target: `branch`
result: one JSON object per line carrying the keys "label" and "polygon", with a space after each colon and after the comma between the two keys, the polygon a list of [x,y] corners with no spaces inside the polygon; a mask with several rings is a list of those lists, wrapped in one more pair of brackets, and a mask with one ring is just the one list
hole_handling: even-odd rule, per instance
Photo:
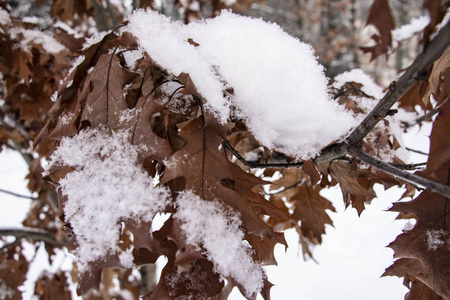
{"label": "branch", "polygon": [[4,193],[7,194],[20,198],[28,199],[32,200],[36,200],[37,198],[30,196],[20,194],[6,190],[0,188],[0,193]]}
{"label": "branch", "polygon": [[25,238],[43,241],[53,245],[59,246],[63,246],[67,241],[61,241],[57,239],[55,235],[45,230],[36,228],[24,227],[22,228],[0,228],[0,236],[13,236],[17,239],[23,239]]}
{"label": "branch", "polygon": [[405,181],[413,184],[421,186],[434,192],[442,195],[450,199],[450,186],[442,184],[438,182],[407,172],[370,156],[364,152],[360,147],[350,146],[348,149],[350,153],[356,156],[356,158],[382,171],[392,175]]}
{"label": "branch", "polygon": [[450,44],[450,21],[440,31],[436,37],[429,43],[427,47],[414,61],[406,71],[397,81],[392,83],[388,91],[378,104],[352,133],[348,138],[347,141],[349,145],[357,145],[366,136],[379,121],[385,117],[390,109],[417,80],[423,78],[423,76],[433,64],[441,55]]}
{"label": "branch", "polygon": [[421,150],[417,150],[407,147],[405,147],[406,150],[411,152],[427,156],[430,154],[420,151]]}
{"label": "branch", "polygon": [[427,165],[427,162],[421,162],[423,163],[407,164],[389,163],[389,165],[402,169],[407,170],[414,170],[423,169],[423,167]]}
{"label": "branch", "polygon": [[240,161],[246,166],[250,168],[282,168],[297,167],[301,167],[303,164],[303,162],[289,163],[260,163],[253,161],[248,161],[243,157],[233,148],[228,140],[224,140],[222,143],[223,147],[228,150]]}
{"label": "branch", "polygon": [[424,115],[416,119],[414,123],[413,124],[407,123],[405,124],[406,128],[412,127],[430,119],[435,115],[438,113],[439,113],[440,109],[441,108],[437,107],[435,108]]}

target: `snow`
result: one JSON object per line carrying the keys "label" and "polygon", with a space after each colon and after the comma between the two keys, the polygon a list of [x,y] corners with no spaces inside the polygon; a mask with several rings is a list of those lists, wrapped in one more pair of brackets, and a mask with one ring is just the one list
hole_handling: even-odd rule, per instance
{"label": "snow", "polygon": [[1,8],[0,9],[0,24],[3,25],[7,25],[11,23],[11,21],[9,13],[5,10]]}
{"label": "snow", "polygon": [[333,84],[333,88],[340,89],[347,82],[353,82],[360,83],[363,85],[361,89],[364,93],[377,99],[381,99],[384,95],[383,89],[374,82],[374,80],[361,69],[352,69],[354,70],[344,72],[338,75],[334,78],[335,82]]}
{"label": "snow", "polygon": [[99,42],[108,34],[112,32],[112,30],[108,30],[110,31],[104,31],[97,33],[98,32],[94,33],[93,34],[91,37],[85,39],[85,42],[82,47],[82,50],[84,50],[91,46],[91,45],[95,44]]}
{"label": "snow", "polygon": [[139,50],[133,50],[125,51],[123,52],[123,56],[125,60],[126,64],[129,68],[133,70],[136,67],[137,61],[143,57],[143,54],[141,49],[137,49]]}
{"label": "snow", "polygon": [[72,63],[72,66],[69,71],[68,74],[70,74],[85,60],[85,56],[84,55],[80,55],[76,57]]}
{"label": "snow", "polygon": [[[327,92],[327,79],[323,72],[323,67],[318,63],[310,45],[303,43],[284,32],[278,25],[267,23],[261,20],[237,15],[224,10],[219,17],[200,22],[183,25],[155,12],[145,12],[141,10],[131,14],[127,30],[137,37],[142,48],[160,65],[175,75],[182,73],[188,73],[202,96],[206,99],[205,108],[224,124],[230,117],[242,119],[258,140],[264,145],[299,159],[308,159],[319,153],[321,149],[334,141],[342,139],[359,122],[352,114],[346,111],[331,99]],[[234,91],[231,95],[225,91],[231,87]],[[189,43],[190,39],[200,45],[196,46]]]}
{"label": "snow", "polygon": [[435,34],[437,34],[437,32],[438,32],[447,24],[450,19],[450,7],[448,7],[446,12],[441,22],[442,23],[439,23],[436,27],[436,32]]}
{"label": "snow", "polygon": [[40,20],[38,17],[34,16],[26,16],[24,17],[23,17],[22,21],[26,23],[33,24],[39,24]]}
{"label": "snow", "polygon": [[230,276],[243,286],[248,297],[262,289],[265,275],[264,271],[261,265],[254,262],[251,256],[251,248],[244,243],[244,233],[240,228],[241,222],[237,214],[224,207],[217,202],[205,201],[188,190],[179,194],[177,198],[177,211],[174,217],[182,222],[181,228],[186,236],[188,244],[206,249],[206,254],[209,260],[213,262],[216,271],[224,277]]}
{"label": "snow", "polygon": [[33,43],[37,44],[41,44],[46,52],[53,54],[58,53],[67,49],[52,37],[38,30],[25,29],[19,28],[10,28],[10,34],[12,39],[19,39],[20,41],[19,45],[22,50],[26,52],[31,52],[31,46]]}
{"label": "snow", "polygon": [[57,22],[53,24],[53,27],[62,29],[75,38],[81,38],[85,36],[76,31],[68,24],[60,20],[57,21]]}
{"label": "snow", "polygon": [[120,252],[118,246],[121,227],[120,222],[128,219],[139,220],[146,222],[151,221],[154,215],[168,204],[169,191],[162,187],[154,186],[152,179],[144,170],[137,165],[137,156],[140,149],[128,143],[128,132],[118,132],[110,134],[97,130],[88,130],[81,132],[73,138],[63,138],[60,145],[51,157],[51,161],[48,168],[54,165],[64,165],[72,167],[74,171],[66,175],[59,183],[63,196],[67,197],[67,201],[64,206],[65,220],[71,224],[73,231],[76,235],[79,246],[76,251],[79,266],[82,271],[86,270],[87,265],[108,255],[114,255],[117,251],[120,256],[120,260],[130,267],[132,260],[131,251]]}
{"label": "snow", "polygon": [[396,47],[395,45],[399,42],[403,40],[411,38],[416,33],[420,32],[428,25],[430,21],[430,18],[427,14],[426,16],[422,16],[417,18],[413,18],[409,24],[404,25],[399,28],[392,30],[392,36],[394,47]]}
{"label": "snow", "polygon": [[442,230],[429,230],[426,232],[427,236],[427,245],[429,250],[431,251],[435,251],[440,247],[446,244],[450,245],[450,237],[448,232],[441,229]]}

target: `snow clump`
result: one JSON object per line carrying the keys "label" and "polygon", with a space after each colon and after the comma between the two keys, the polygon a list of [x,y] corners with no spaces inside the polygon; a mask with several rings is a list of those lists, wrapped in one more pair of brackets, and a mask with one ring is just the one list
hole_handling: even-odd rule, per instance
{"label": "snow clump", "polygon": [[59,183],[62,194],[67,200],[63,206],[66,222],[70,222],[73,231],[77,238],[78,246],[76,252],[81,271],[87,270],[88,264],[109,255],[119,254],[120,260],[129,268],[133,259],[131,251],[120,252],[118,245],[121,229],[121,222],[131,219],[135,222],[141,220],[145,222],[152,221],[153,217],[158,211],[162,211],[169,202],[170,193],[166,188],[154,185],[153,180],[137,163],[137,159],[140,149],[128,142],[129,134],[125,131],[121,131],[110,134],[100,130],[83,130],[76,136],[63,138],[60,145],[51,157],[51,161],[48,167],[62,165],[71,167],[73,171],[67,174]]}
{"label": "snow clump", "polygon": [[[158,64],[176,76],[182,73],[189,74],[199,93],[206,99],[205,108],[224,124],[230,117],[242,119],[254,135],[263,145],[299,159],[308,159],[318,154],[322,148],[333,142],[342,139],[359,123],[352,113],[345,110],[329,97],[327,90],[327,79],[324,74],[324,69],[317,61],[312,47],[287,34],[278,25],[224,11],[218,17],[184,25],[156,12],[146,12],[141,10],[135,12],[130,16],[127,30],[135,36],[143,50]],[[232,93],[225,92],[231,87]]]}
{"label": "snow clump", "polygon": [[178,210],[174,217],[181,221],[181,228],[186,235],[187,243],[197,247],[201,245],[205,249],[207,258],[214,264],[215,271],[225,277],[231,276],[240,284],[244,287],[246,295],[250,297],[255,293],[260,292],[263,287],[263,281],[265,274],[261,265],[254,262],[251,256],[251,248],[244,243],[244,232],[240,229],[241,222],[237,214],[229,211],[217,202],[205,201],[190,191],[182,191],[177,198],[177,204]]}

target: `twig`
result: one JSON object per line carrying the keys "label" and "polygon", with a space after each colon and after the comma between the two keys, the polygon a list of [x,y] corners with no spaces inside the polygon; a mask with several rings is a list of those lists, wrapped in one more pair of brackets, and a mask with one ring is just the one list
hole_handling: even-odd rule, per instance
{"label": "twig", "polygon": [[440,112],[440,107],[437,107],[427,113],[423,116],[420,117],[415,120],[415,124],[409,124],[407,125],[413,126],[422,123],[422,122],[432,118],[435,115]]}
{"label": "twig", "polygon": [[6,190],[2,189],[0,189],[0,192],[3,193],[7,194],[20,198],[28,199],[32,200],[36,200],[37,198],[30,196],[20,194]]}
{"label": "twig", "polygon": [[430,42],[425,50],[420,54],[417,57],[411,65],[401,77],[397,81],[392,83],[388,91],[376,106],[356,129],[352,133],[347,140],[348,145],[357,145],[366,136],[379,121],[385,117],[390,109],[416,81],[416,80],[421,78],[426,72],[441,55],[450,44],[450,22],[443,27],[435,38]]}
{"label": "twig", "polygon": [[356,158],[382,171],[404,180],[407,182],[421,186],[434,192],[442,195],[446,197],[450,197],[450,186],[445,185],[440,183],[402,170],[368,155],[362,149],[358,147],[350,146],[348,149],[350,153],[356,156]]}
{"label": "twig", "polygon": [[414,170],[421,169],[420,167],[426,166],[427,164],[427,162],[423,162],[421,163],[409,164],[405,164],[389,163],[389,165],[399,168],[403,169],[404,170]]}
{"label": "twig", "polygon": [[430,155],[429,154],[418,150],[412,149],[408,147],[405,147],[406,150],[414,153],[421,154],[426,156]]}
{"label": "twig", "polygon": [[296,187],[304,182],[304,179],[301,180],[289,186],[285,187],[280,190],[273,192],[267,192],[262,189],[264,194],[267,195],[274,195],[282,193],[288,190]]}
{"label": "twig", "polygon": [[22,239],[27,238],[37,240],[41,240],[45,242],[49,243],[53,245],[62,246],[67,242],[65,241],[61,241],[57,239],[55,235],[45,230],[36,228],[25,227],[21,228],[0,228],[0,236],[13,236],[17,239]]}
{"label": "twig", "polygon": [[299,167],[303,165],[303,162],[287,163],[260,163],[253,161],[248,161],[244,158],[233,148],[228,140],[224,140],[222,143],[223,147],[228,150],[240,161],[246,166],[250,168],[284,168],[295,167]]}
{"label": "twig", "polygon": [[112,67],[112,62],[115,54],[119,46],[116,46],[116,47],[111,55],[111,57],[109,63],[107,72],[106,85],[106,126],[111,130],[109,123],[109,106],[110,90],[109,86],[110,82],[110,74]]}

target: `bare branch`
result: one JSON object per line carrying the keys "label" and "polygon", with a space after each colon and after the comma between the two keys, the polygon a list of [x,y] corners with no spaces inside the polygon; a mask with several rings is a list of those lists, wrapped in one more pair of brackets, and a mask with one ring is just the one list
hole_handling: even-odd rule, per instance
{"label": "bare branch", "polygon": [[428,156],[429,154],[418,150],[407,147],[405,147],[406,150],[411,152],[423,155]]}
{"label": "bare branch", "polygon": [[439,113],[440,109],[441,108],[437,107],[435,108],[424,115],[416,119],[413,124],[407,123],[405,124],[406,128],[412,127],[430,119],[435,115],[438,113]]}
{"label": "bare branch", "polygon": [[26,227],[22,228],[0,228],[0,236],[13,236],[17,239],[25,239],[25,238],[44,241],[53,245],[62,246],[67,242],[58,240],[54,234],[42,229]]}
{"label": "bare branch", "polygon": [[450,198],[450,186],[445,185],[435,181],[407,172],[370,156],[363,151],[358,147],[350,146],[348,149],[350,153],[356,156],[356,158],[382,171],[404,180],[407,182],[421,186],[434,192]]}
{"label": "bare branch", "polygon": [[33,200],[37,199],[37,198],[30,196],[20,194],[6,190],[0,188],[0,193],[4,193],[7,194],[20,198],[28,199]]}
{"label": "bare branch", "polygon": [[348,138],[347,141],[349,145],[356,145],[368,134],[377,123],[385,117],[390,109],[416,81],[422,77],[432,65],[436,59],[438,59],[444,51],[450,44],[450,22],[441,29],[435,39],[430,42],[427,47],[414,61],[406,71],[397,81],[392,83],[388,91],[378,104],[352,133]]}

